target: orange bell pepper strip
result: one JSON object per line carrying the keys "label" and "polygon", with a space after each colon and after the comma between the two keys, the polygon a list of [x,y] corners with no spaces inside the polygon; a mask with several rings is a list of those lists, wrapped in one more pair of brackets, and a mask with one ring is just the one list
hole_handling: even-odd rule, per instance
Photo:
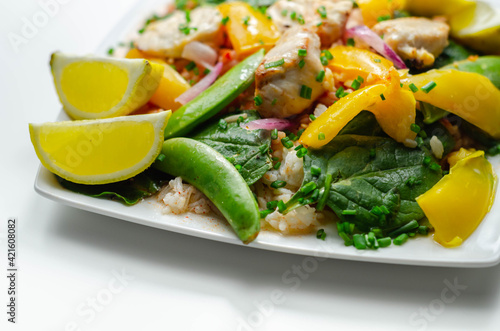
{"label": "orange bell pepper strip", "polygon": [[175,111],[182,106],[182,105],[174,100],[186,91],[191,87],[182,76],[162,59],[151,57],[134,48],[127,53],[126,58],[144,58],[154,62],[162,64],[164,67],[164,72],[159,85],[156,91],[152,96],[149,102],[163,109]]}
{"label": "orange bell pepper strip", "polygon": [[[500,139],[500,91],[493,85],[489,79],[482,75],[476,73],[466,72],[450,69],[445,69],[441,70],[433,70],[401,80],[406,88],[410,88],[410,84],[414,84],[413,88],[417,87],[419,89],[413,94],[416,100],[425,102],[454,114],[475,125],[496,139]],[[421,88],[431,83],[434,87],[426,92]]]}
{"label": "orange bell pepper strip", "polygon": [[445,247],[455,247],[460,245],[472,234],[488,212],[493,204],[497,179],[490,162],[484,156],[484,151],[472,152],[461,149],[455,156],[464,158],[457,161],[450,169],[450,174],[445,176],[430,190],[415,199],[422,209],[435,230],[434,240]]}
{"label": "orange bell pepper strip", "polygon": [[315,148],[319,148],[325,145],[333,139],[340,131],[344,126],[363,110],[374,104],[387,89],[387,86],[383,84],[377,84],[365,87],[351,93],[339,100],[331,106],[308,126],[301,136],[300,140],[301,144]]}
{"label": "orange bell pepper strip", "polygon": [[272,48],[281,36],[280,32],[273,22],[263,14],[246,3],[237,1],[222,4],[217,7],[226,21],[225,26],[228,36],[239,58],[252,54],[262,48],[268,50]]}

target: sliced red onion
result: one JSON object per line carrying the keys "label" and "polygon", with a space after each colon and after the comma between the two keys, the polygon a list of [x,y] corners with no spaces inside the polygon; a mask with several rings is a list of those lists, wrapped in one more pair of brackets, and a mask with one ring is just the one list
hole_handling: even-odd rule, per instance
{"label": "sliced red onion", "polygon": [[355,37],[368,45],[374,49],[383,56],[394,63],[395,67],[399,69],[408,69],[403,61],[394,51],[389,45],[383,41],[383,39],[365,25],[359,25],[346,30],[346,37],[351,38]]}
{"label": "sliced red onion", "polygon": [[248,130],[253,130],[260,129],[271,130],[275,129],[282,130],[286,129],[292,126],[293,125],[290,121],[285,119],[271,118],[265,118],[267,119],[262,119],[256,120],[246,123],[241,123],[240,126]]}
{"label": "sliced red onion", "polygon": [[207,45],[203,43],[197,41],[193,41],[189,43],[184,47],[181,57],[186,59],[191,60],[200,65],[211,70],[212,70],[218,58],[218,54],[214,49]]}
{"label": "sliced red onion", "polygon": [[216,80],[220,73],[223,65],[221,61],[215,65],[212,71],[197,83],[185,92],[175,99],[175,101],[180,103],[183,105],[190,101],[208,88]]}

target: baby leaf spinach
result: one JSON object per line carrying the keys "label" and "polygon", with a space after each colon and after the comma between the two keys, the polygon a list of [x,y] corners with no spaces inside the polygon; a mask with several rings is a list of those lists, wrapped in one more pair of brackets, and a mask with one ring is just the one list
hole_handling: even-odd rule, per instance
{"label": "baby leaf spinach", "polygon": [[[416,197],[428,190],[442,178],[441,170],[431,170],[424,162],[424,158],[431,157],[425,149],[413,149],[407,148],[391,139],[383,137],[352,135],[342,135],[337,137],[321,149],[309,149],[308,153],[304,158],[304,179],[302,187],[311,182],[315,183],[320,190],[320,200],[324,194],[326,205],[330,207],[341,220],[353,223],[362,231],[368,231],[374,226],[386,231],[397,228],[413,220],[419,220],[426,216],[415,201]],[[304,198],[299,191],[286,205],[291,208],[297,205],[300,198]],[[322,170],[320,176],[313,176],[310,171],[312,167],[318,167]],[[343,210],[356,210],[355,215],[343,215]],[[325,182],[332,182],[329,186],[325,188]]]}
{"label": "baby leaf spinach", "polygon": [[129,179],[115,183],[96,185],[91,185],[79,184],[68,181],[60,177],[56,176],[59,183],[65,188],[71,191],[93,197],[102,198],[119,201],[127,205],[133,205],[140,201],[141,199],[152,195],[159,191],[164,183],[171,178],[171,177],[160,171],[150,168],[145,171]]}
{"label": "baby leaf spinach", "polygon": [[[266,130],[247,130],[239,126],[239,121],[229,121],[226,126],[219,125],[220,119],[210,121],[210,122],[196,134],[191,137],[208,145],[220,153],[232,162],[236,166],[241,166],[240,173],[247,183],[249,185],[253,184],[263,176],[272,166],[272,162],[268,152],[271,143],[270,132]],[[246,121],[252,121],[260,118],[257,112],[253,111],[244,111],[244,112],[228,114],[223,119],[240,115],[246,114]]]}

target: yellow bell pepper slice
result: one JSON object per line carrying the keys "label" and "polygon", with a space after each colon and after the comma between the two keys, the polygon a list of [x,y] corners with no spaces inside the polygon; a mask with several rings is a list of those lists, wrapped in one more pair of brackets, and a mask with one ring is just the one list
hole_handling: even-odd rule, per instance
{"label": "yellow bell pepper slice", "polygon": [[362,87],[384,81],[388,82],[391,78],[391,70],[395,70],[392,62],[370,51],[353,47],[345,46],[336,46],[329,50],[333,57],[333,59],[328,63],[328,67],[333,73],[336,80],[344,82],[356,79],[360,75],[364,80],[361,86]]}
{"label": "yellow bell pepper slice", "polygon": [[217,7],[225,19],[228,18],[225,27],[229,38],[238,57],[242,58],[257,51],[262,48],[268,50],[273,47],[280,37],[280,32],[273,22],[263,14],[246,3],[237,1],[222,4]]}
{"label": "yellow bell pepper slice", "polygon": [[429,17],[439,15],[449,15],[469,7],[473,7],[477,1],[473,0],[438,0],[440,1],[432,0],[420,0],[416,1],[407,1],[404,9],[410,11],[411,14],[419,16],[425,16]]}
{"label": "yellow bell pepper slice", "polygon": [[422,209],[435,230],[434,240],[445,247],[455,247],[460,245],[472,234],[488,212],[493,204],[496,185],[496,176],[490,163],[484,156],[484,151],[478,151],[468,155],[467,151],[460,151],[465,157],[457,162],[451,169],[449,174],[444,177],[431,189],[416,199],[418,204]]}
{"label": "yellow bell pepper slice", "polygon": [[315,148],[320,148],[332,140],[340,131],[344,126],[363,110],[366,109],[380,99],[380,95],[387,90],[387,86],[383,84],[377,84],[365,87],[351,93],[339,100],[331,106],[308,126],[301,136],[300,140],[301,144]]}
{"label": "yellow bell pepper slice", "polygon": [[473,148],[469,149],[462,148],[458,151],[453,152],[448,155],[447,160],[451,168],[456,165],[457,162],[467,157],[468,157],[476,152],[477,151]]}
{"label": "yellow bell pepper slice", "polygon": [[144,58],[154,62],[162,64],[164,67],[164,72],[159,85],[155,93],[154,93],[149,101],[155,105],[164,109],[175,111],[183,105],[175,101],[176,98],[185,92],[191,87],[182,76],[162,59],[151,57],[134,48],[127,53],[126,58]]}
{"label": "yellow bell pepper slice", "polygon": [[383,18],[388,19],[386,17],[393,18],[395,10],[402,9],[405,7],[407,0],[358,0],[356,2],[361,10],[364,22],[364,24],[370,28],[379,22]]}
{"label": "yellow bell pepper slice", "polygon": [[[420,89],[413,94],[416,100],[428,103],[452,113],[475,125],[489,134],[496,139],[500,139],[500,91],[493,85],[489,79],[482,75],[475,73],[465,72],[449,69],[444,70],[431,70],[425,73],[412,76],[401,81],[408,88],[412,83]],[[421,88],[433,82],[436,86],[426,93]]]}

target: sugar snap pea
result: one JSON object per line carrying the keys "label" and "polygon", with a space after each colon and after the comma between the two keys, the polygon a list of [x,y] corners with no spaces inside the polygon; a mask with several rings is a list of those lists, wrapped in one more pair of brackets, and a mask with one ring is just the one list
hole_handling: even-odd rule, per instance
{"label": "sugar snap pea", "polygon": [[207,145],[189,138],[175,138],[164,141],[161,153],[166,156],[152,165],[157,169],[174,176],[179,176],[184,180],[197,188],[207,196],[223,214],[238,236],[244,243],[248,243],[255,239],[260,230],[260,219],[258,207],[254,197],[245,181],[233,165],[219,153]]}
{"label": "sugar snap pea", "polygon": [[255,71],[262,60],[264,55],[264,50],[260,50],[247,58],[234,67],[221,77],[211,86],[191,101],[174,112],[171,117],[165,130],[165,139],[184,135],[191,131],[196,126],[214,116],[251,85],[255,77]]}

